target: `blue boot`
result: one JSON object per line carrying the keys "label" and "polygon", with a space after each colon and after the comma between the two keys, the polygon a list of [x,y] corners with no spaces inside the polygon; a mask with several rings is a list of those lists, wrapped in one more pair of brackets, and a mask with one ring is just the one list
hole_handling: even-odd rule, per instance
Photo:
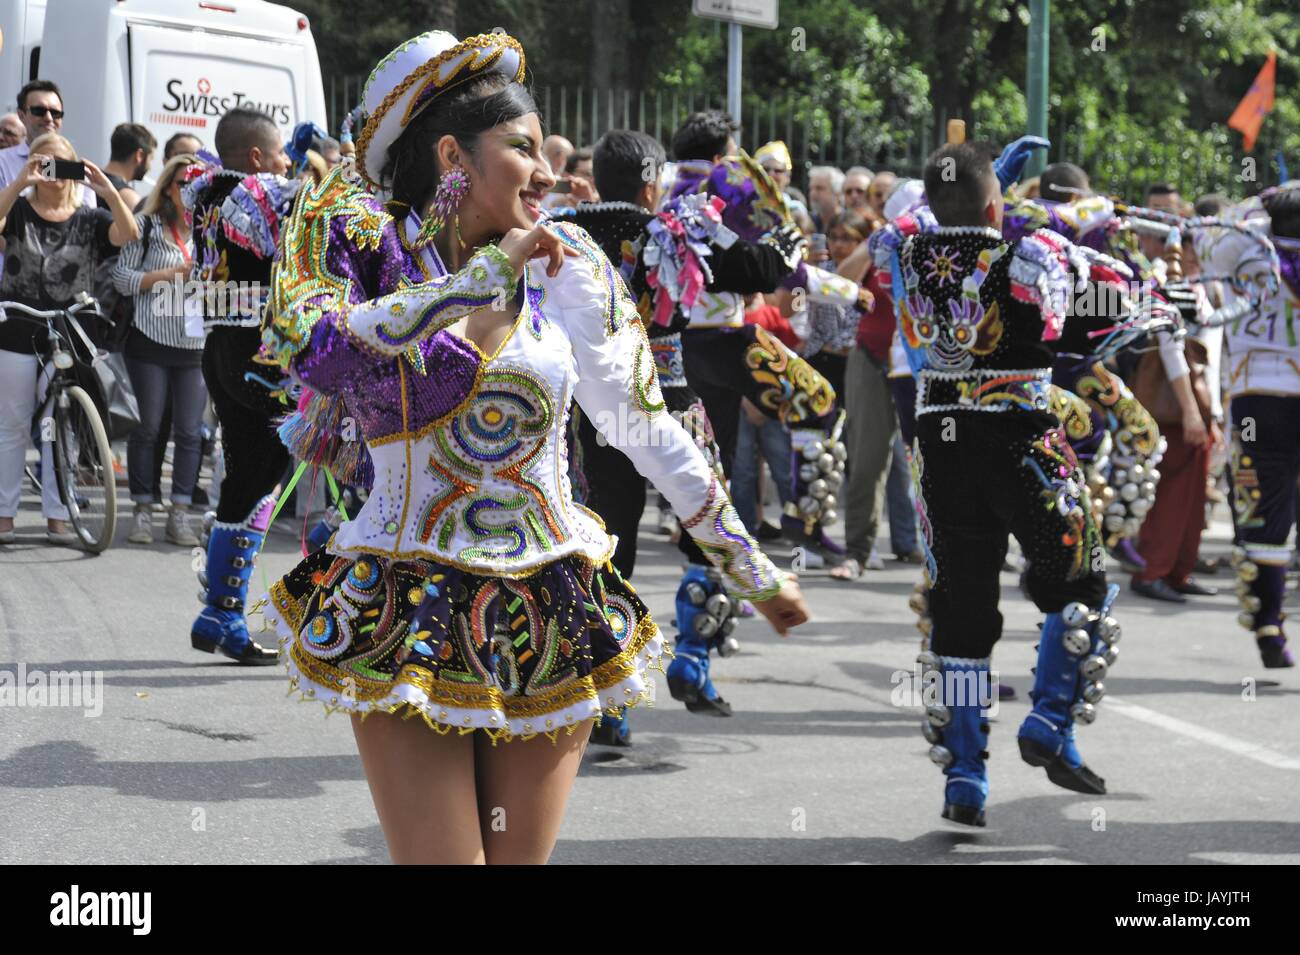
{"label": "blue boot", "polygon": [[627,708],[620,708],[618,716],[612,716],[607,713],[602,714],[600,723],[593,729],[590,741],[594,744],[613,746],[630,746],[632,738],[627,712]]}
{"label": "blue boot", "polygon": [[252,665],[269,665],[277,662],[278,651],[263,648],[251,639],[244,619],[244,609],[255,556],[263,543],[275,501],[274,497],[268,496],[259,503],[245,521],[239,524],[213,523],[208,535],[206,572],[200,577],[206,588],[203,598],[206,605],[192,626],[191,639],[193,648],[210,653],[220,649],[223,654],[242,663]]}
{"label": "blue boot", "polygon": [[306,543],[309,552],[313,552],[325,546],[335,531],[343,524],[347,510],[356,513],[356,498],[351,487],[343,487],[337,500],[328,508],[320,521],[307,536]]}
{"label": "blue boot", "polygon": [[666,672],[671,695],[686,704],[688,711],[716,716],[731,716],[731,706],[721,698],[709,677],[709,652],[716,648],[724,656],[736,652],[740,646],[731,635],[736,625],[737,603],[725,594],[718,571],[692,564],[685,572],[676,597],[676,624],[679,630],[674,659]]}
{"label": "blue boot", "polygon": [[1071,603],[1060,613],[1049,614],[1042,627],[1034,686],[1030,693],[1034,706],[1017,733],[1021,757],[1031,765],[1045,768],[1050,781],[1071,791],[1096,795],[1105,794],[1105,781],[1086,766],[1075,744],[1074,723],[1091,723],[1096,717],[1095,706],[1105,694],[1102,679],[1118,654],[1119,624],[1108,612],[1120,588],[1112,583],[1100,608],[1095,612],[1080,602]]}
{"label": "blue boot", "polygon": [[306,538],[306,545],[309,553],[314,552],[325,546],[339,525],[332,520],[333,511],[324,516]]}
{"label": "blue boot", "polygon": [[926,650],[918,658],[924,669],[926,716],[922,728],[927,741],[931,743],[930,759],[943,769],[946,779],[943,818],[960,824],[981,827],[986,825],[984,807],[988,792],[986,766],[988,733],[987,707],[993,702],[988,658],[978,660],[940,656]]}

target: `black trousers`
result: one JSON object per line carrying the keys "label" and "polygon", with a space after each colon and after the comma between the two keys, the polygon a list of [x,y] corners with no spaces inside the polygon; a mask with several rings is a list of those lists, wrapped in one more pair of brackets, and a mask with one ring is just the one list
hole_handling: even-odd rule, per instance
{"label": "black trousers", "polygon": [[1279,626],[1285,618],[1283,603],[1285,595],[1285,571],[1291,560],[1290,536],[1297,517],[1297,480],[1300,476],[1300,396],[1247,394],[1231,399],[1232,441],[1230,459],[1233,490],[1232,499],[1236,542],[1247,549],[1258,569],[1258,578],[1247,582],[1251,594],[1259,598],[1260,606],[1254,614],[1254,627]]}
{"label": "black trousers", "polygon": [[252,361],[260,345],[260,333],[257,328],[215,327],[209,333],[204,347],[202,371],[221,428],[225,472],[220,491],[217,520],[226,523],[236,523],[244,520],[259,500],[273,491],[289,465],[289,454],[276,432],[277,420],[290,410],[263,384],[246,378],[247,372],[269,381],[279,377],[278,369]]}
{"label": "black trousers", "polygon": [[[612,444],[602,443],[595,427],[582,411],[575,406],[573,413],[577,421],[577,435],[580,457],[574,458],[583,473],[575,477],[574,484],[582,487],[585,497],[584,504],[600,516],[609,532],[619,538],[612,561],[624,579],[631,579],[637,557],[637,533],[646,502],[646,482],[627,456]],[[699,405],[699,400],[689,388],[667,386],[661,389],[667,409],[700,444],[710,445],[707,420],[700,421],[706,414]],[[687,563],[709,566],[709,562],[691,536],[684,531],[680,534],[677,546]]]}
{"label": "black trousers", "polygon": [[1001,567],[1006,554],[1008,532],[1015,535],[1027,560],[1026,587],[1037,608],[1046,613],[1058,612],[1075,599],[1095,608],[1105,596],[1104,551],[1090,514],[1085,481],[1057,418],[1043,413],[960,412],[923,414],[916,421],[923,504],[922,527],[938,571],[928,600],[933,624],[931,647],[938,655],[986,658],[1001,635],[1003,619],[998,609]]}
{"label": "black trousers", "polygon": [[846,386],[847,356],[832,353],[823,350],[810,357],[807,362],[815,369],[829,382],[837,397],[837,406],[843,407],[843,398]]}
{"label": "black trousers", "polygon": [[603,520],[609,533],[617,536],[618,540],[612,561],[624,579],[632,579],[637,553],[637,533],[646,502],[646,482],[626,455],[612,444],[604,443],[590,420],[576,405],[572,413],[578,418],[577,434],[580,445],[581,465],[586,487],[586,499],[583,503]]}
{"label": "black trousers", "polygon": [[1296,484],[1300,474],[1300,397],[1250,394],[1234,397],[1231,402],[1233,450],[1234,511],[1238,540],[1247,544],[1261,544],[1285,547],[1296,522]]}
{"label": "black trousers", "polygon": [[[746,397],[771,417],[801,426],[824,427],[832,417],[834,395],[826,381],[807,362],[780,349],[766,332],[753,325],[738,329],[706,329],[682,332],[682,358],[688,387],[662,387],[666,406],[703,445],[713,444],[725,475],[730,475],[737,440],[741,397]],[[577,431],[586,483],[587,505],[603,519],[609,532],[620,538],[613,560],[623,577],[631,578],[636,556],[636,534],[645,503],[645,482],[626,457],[614,447],[600,444],[592,422],[581,415]],[[688,534],[682,533],[677,546],[688,563],[708,566],[708,561]]]}

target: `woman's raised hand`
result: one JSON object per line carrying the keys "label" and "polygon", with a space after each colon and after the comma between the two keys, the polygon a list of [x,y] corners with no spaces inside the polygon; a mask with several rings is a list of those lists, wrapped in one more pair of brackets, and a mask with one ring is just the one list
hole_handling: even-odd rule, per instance
{"label": "woman's raised hand", "polygon": [[49,181],[42,174],[42,165],[48,157],[42,154],[32,153],[28,158],[22,169],[19,180],[22,184],[21,188],[25,189],[26,187]]}
{"label": "woman's raised hand", "polygon": [[87,160],[82,160],[86,173],[86,182],[97,195],[107,199],[118,192],[116,188],[99,167]]}
{"label": "woman's raised hand", "polygon": [[536,258],[548,258],[546,273],[551,277],[557,276],[566,255],[578,255],[577,251],[564,244],[559,235],[540,221],[530,229],[515,228],[506,233],[499,243],[499,248],[508,258],[516,274],[521,274],[524,266],[528,260]]}

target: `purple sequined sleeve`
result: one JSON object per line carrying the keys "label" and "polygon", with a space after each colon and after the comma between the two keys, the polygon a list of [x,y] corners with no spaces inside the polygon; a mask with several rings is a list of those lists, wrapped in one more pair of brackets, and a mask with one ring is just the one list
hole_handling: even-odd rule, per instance
{"label": "purple sequined sleeve", "polygon": [[328,221],[328,240],[320,247],[304,249],[316,267],[297,281],[278,273],[276,292],[283,302],[282,309],[293,313],[300,332],[307,338],[306,347],[299,346],[289,367],[301,380],[318,393],[329,394],[352,391],[359,378],[375,364],[375,357],[367,354],[341,331],[340,322],[349,307],[397,291],[403,281],[416,282],[423,278],[419,268],[403,248],[397,235],[397,224],[389,219],[378,236],[371,236],[364,243],[357,240],[353,218],[335,217]]}
{"label": "purple sequined sleeve", "polygon": [[[290,334],[289,319],[300,320],[305,343],[300,342],[289,366],[297,378],[318,394],[346,399],[348,411],[370,441],[420,427],[449,413],[471,393],[481,370],[481,358],[472,345],[449,333],[431,333],[412,341],[400,357],[373,349],[347,329],[349,320],[375,303],[385,307],[429,287],[422,270],[401,244],[392,221],[363,246],[356,239],[355,224],[337,218],[330,223],[330,241],[322,253],[327,269],[314,272],[322,286],[298,297],[296,314],[281,316],[280,334]],[[453,283],[457,276],[444,276],[444,282]]]}
{"label": "purple sequined sleeve", "polygon": [[309,325],[308,342],[292,359],[289,367],[304,384],[324,395],[362,391],[401,354],[419,374],[437,367],[447,349],[459,355],[463,350],[436,332],[473,310],[491,303],[496,295],[514,285],[513,269],[496,247],[486,247],[458,272],[427,281],[397,238],[396,224],[390,222],[374,246],[362,249],[349,234],[353,223],[338,218],[330,221],[330,240],[325,251],[325,277],[315,273],[323,288],[297,296],[293,305],[304,314],[304,325]]}

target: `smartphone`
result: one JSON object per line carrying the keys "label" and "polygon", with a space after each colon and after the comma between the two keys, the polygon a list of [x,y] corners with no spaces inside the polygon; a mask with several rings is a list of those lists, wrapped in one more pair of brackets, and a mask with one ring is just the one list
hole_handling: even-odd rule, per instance
{"label": "smartphone", "polygon": [[813,250],[824,251],[827,249],[827,235],[820,233],[814,233],[809,238],[809,248]]}
{"label": "smartphone", "polygon": [[41,163],[40,171],[43,178],[50,180],[85,180],[85,168],[84,163],[77,161],[69,161],[57,159],[53,157],[45,157]]}
{"label": "smartphone", "polygon": [[557,194],[570,194],[572,191],[572,183],[570,180],[560,179],[548,190],[548,193]]}

